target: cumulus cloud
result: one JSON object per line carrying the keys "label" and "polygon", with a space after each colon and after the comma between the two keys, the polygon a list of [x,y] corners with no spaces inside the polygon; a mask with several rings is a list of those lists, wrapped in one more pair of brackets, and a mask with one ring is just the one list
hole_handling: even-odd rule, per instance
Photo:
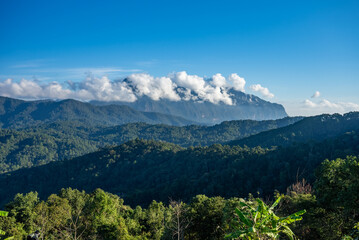
{"label": "cumulus cloud", "polygon": [[8,79],[3,82],[0,82],[0,95],[9,97],[26,98],[45,98],[51,95],[53,98],[64,97],[64,95],[68,94],[72,91],[63,89],[62,86],[57,83],[51,83],[44,86],[40,86],[37,82],[24,79],[22,79],[19,83],[15,82],[11,79]]}
{"label": "cumulus cloud", "polygon": [[120,101],[135,101],[137,98],[128,87],[127,85],[122,82],[112,82],[106,77],[98,78],[89,76],[82,82],[78,84],[68,83],[69,88],[56,82],[53,82],[41,85],[37,82],[23,79],[18,83],[13,81],[12,79],[8,79],[3,82],[0,82],[0,95],[3,96],[27,99],[41,99],[45,98],[60,99],[64,99],[71,98],[81,100]]}
{"label": "cumulus cloud", "polygon": [[175,90],[176,86],[169,77],[165,77],[155,78],[147,74],[133,74],[128,77],[128,79],[133,86],[135,86],[137,95],[141,96],[144,95],[148,96],[152,99],[156,101],[160,99],[168,99],[173,101],[177,101],[181,100],[181,99]]}
{"label": "cumulus cloud", "polygon": [[274,94],[271,93],[268,88],[263,87],[259,84],[254,84],[256,85],[251,85],[250,88],[252,91],[259,92],[265,97],[272,98],[274,97]]}
{"label": "cumulus cloud", "polygon": [[321,95],[319,91],[316,91],[312,96],[311,98],[317,98],[321,96],[319,95]]}
{"label": "cumulus cloud", "polygon": [[227,83],[225,77],[224,77],[219,73],[218,73],[214,75],[213,74],[211,84],[216,87],[225,87]]}
{"label": "cumulus cloud", "polygon": [[316,104],[313,102],[307,99],[304,101],[304,104],[305,106],[313,108],[316,107]]}
{"label": "cumulus cloud", "polygon": [[242,78],[235,73],[233,73],[229,76],[228,80],[232,82],[233,86],[233,87],[235,90],[245,92],[245,86],[246,82],[244,78]]}
{"label": "cumulus cloud", "polygon": [[310,108],[313,112],[314,109],[318,114],[321,113],[344,113],[352,111],[359,111],[359,104],[354,103],[350,102],[332,102],[326,99],[324,99],[318,102],[314,102],[307,99],[303,102],[304,107]]}
{"label": "cumulus cloud", "polygon": [[201,92],[205,87],[206,83],[204,79],[203,78],[196,75],[189,75],[184,71],[174,74],[172,77],[176,83],[180,86],[194,91],[195,92]]}
{"label": "cumulus cloud", "polygon": [[[135,101],[142,96],[146,96],[156,101],[162,99],[166,99],[172,101],[178,101],[182,100],[187,101],[210,102],[215,104],[222,103],[229,105],[233,105],[234,101],[229,90],[233,89],[244,92],[246,81],[235,73],[231,74],[227,78],[218,73],[208,79],[182,71],[170,74],[168,76],[156,77],[143,73],[134,73],[122,80],[112,80],[106,75],[97,78],[94,74],[89,74],[83,81],[77,82],[68,81],[63,83],[55,82],[45,82],[23,79],[19,81],[15,81],[10,78],[0,82],[0,95],[10,97],[26,99],[42,99],[46,98],[59,99],[64,99],[71,98],[84,101],[94,100],[105,101],[124,101],[131,102]],[[251,89],[259,92],[267,97],[275,96],[267,89],[258,84],[251,86]]]}
{"label": "cumulus cloud", "polygon": [[90,75],[82,82],[75,89],[73,93],[74,97],[81,100],[89,100],[112,101],[123,101],[132,102],[138,99],[126,83],[121,81],[115,81],[113,82],[106,76],[99,78]]}
{"label": "cumulus cloud", "polygon": [[203,78],[196,75],[189,75],[184,71],[172,75],[173,80],[177,85],[188,89],[192,91],[196,94],[191,97],[192,100],[197,100],[208,101],[217,104],[220,102],[222,102],[228,105],[233,105],[233,100],[227,92],[224,86],[227,85],[225,79],[221,74],[217,74],[212,77],[212,81],[210,83],[206,82]]}

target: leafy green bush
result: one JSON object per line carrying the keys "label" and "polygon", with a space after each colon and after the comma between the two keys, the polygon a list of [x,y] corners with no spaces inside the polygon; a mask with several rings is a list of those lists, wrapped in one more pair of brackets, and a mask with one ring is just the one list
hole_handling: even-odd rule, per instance
{"label": "leafy green bush", "polygon": [[[285,234],[289,239],[293,239],[296,237],[288,225],[296,221],[302,220],[301,214],[302,215],[307,211],[303,210],[299,211],[286,217],[278,217],[273,211],[275,207],[279,204],[281,198],[279,197],[273,204],[271,207],[268,207],[261,199],[257,198],[254,204],[242,202],[240,204],[242,207],[240,211],[237,207],[236,212],[238,218],[236,222],[235,231],[225,236],[225,238],[232,239],[247,239],[251,240],[272,239],[279,239],[280,234]],[[253,206],[256,205],[256,208]]]}
{"label": "leafy green bush", "polygon": [[[8,216],[8,212],[4,211],[0,211],[0,216],[3,217],[7,217]],[[5,235],[6,233],[2,230],[0,228],[0,235]],[[8,237],[3,240],[9,240],[14,238],[12,237]]]}

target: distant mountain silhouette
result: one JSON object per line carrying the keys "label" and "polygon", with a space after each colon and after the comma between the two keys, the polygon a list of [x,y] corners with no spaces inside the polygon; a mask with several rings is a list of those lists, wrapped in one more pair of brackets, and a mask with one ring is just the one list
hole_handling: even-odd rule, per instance
{"label": "distant mountain silhouette", "polygon": [[[219,123],[224,121],[248,119],[255,120],[268,120],[284,118],[288,116],[283,106],[279,104],[266,101],[256,96],[231,89],[227,92],[231,95],[235,105],[227,105],[223,103],[216,104],[206,101],[197,100],[195,101],[191,100],[185,101],[184,100],[178,101],[174,101],[163,99],[156,101],[147,96],[141,96],[134,102],[108,102],[92,101],[93,104],[100,105],[116,104],[129,106],[139,111],[152,112],[156,112],[178,116],[194,121],[209,124]],[[177,92],[180,96],[180,91]]]}
{"label": "distant mountain silhouette", "polygon": [[179,117],[153,112],[143,112],[135,110],[128,106],[118,105],[96,106],[91,104],[73,100],[51,101],[53,100],[30,101],[26,101],[4,97],[0,97],[0,128],[20,128],[32,126],[45,123],[49,123],[61,120],[77,120],[85,122],[89,124],[116,125],[134,122],[144,122],[154,124],[162,123],[172,125],[180,126],[194,124],[195,122]]}

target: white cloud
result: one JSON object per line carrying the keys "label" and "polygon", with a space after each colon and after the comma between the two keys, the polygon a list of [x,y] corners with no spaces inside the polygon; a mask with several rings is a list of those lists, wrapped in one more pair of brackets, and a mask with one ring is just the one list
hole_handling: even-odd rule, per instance
{"label": "white cloud", "polygon": [[313,108],[317,106],[318,105],[313,102],[307,99],[304,101],[304,104],[305,106]]}
{"label": "white cloud", "polygon": [[339,104],[333,103],[325,99],[324,98],[321,102],[320,100],[319,106],[326,107],[326,108],[339,109],[341,108],[341,105]]}
{"label": "white cloud", "polygon": [[315,102],[311,101],[307,99],[303,102],[303,104],[300,108],[304,115],[315,115],[325,113],[346,113],[352,111],[359,111],[359,104],[348,102],[332,102],[326,99],[321,100],[317,102]]}
{"label": "white cloud", "polygon": [[0,95],[3,96],[27,99],[42,99],[46,98],[59,99],[64,99],[71,98],[81,100],[120,101],[135,101],[137,98],[124,82],[112,82],[106,77],[99,78],[91,77],[87,77],[82,83],[71,86],[73,89],[69,89],[62,85],[56,82],[53,82],[41,85],[34,81],[23,79],[18,83],[12,81],[12,79],[8,79],[3,82],[0,82]]}
{"label": "white cloud", "polygon": [[204,79],[203,78],[196,75],[189,75],[184,71],[176,73],[173,77],[172,75],[172,77],[175,82],[180,86],[192,90],[197,93],[203,91],[203,90],[205,87],[206,83]]}
{"label": "white cloud", "polygon": [[[101,68],[94,72],[97,74],[89,74],[83,81],[77,82],[68,81],[64,83],[54,82],[43,82],[36,80],[31,80],[23,79],[17,82],[11,79],[0,81],[0,95],[5,96],[26,99],[42,99],[46,98],[59,99],[64,99],[71,98],[84,101],[94,100],[105,101],[124,101],[131,102],[136,101],[138,97],[147,96],[156,101],[162,99],[167,99],[173,101],[178,101],[182,100],[187,101],[191,100],[201,102],[210,102],[215,104],[222,103],[233,106],[234,102],[229,91],[232,88],[238,91],[244,92],[246,81],[233,72],[227,79],[220,73],[213,75],[211,79],[206,80],[202,77],[195,75],[191,75],[184,71],[171,74],[167,76],[156,77],[143,73],[134,73],[130,75],[125,80],[111,80],[107,73],[101,77],[95,77],[101,74],[111,72],[121,72],[121,69],[113,68]],[[251,86],[252,91],[257,91],[267,97],[275,96],[267,89],[258,84]],[[68,69],[68,71],[80,72],[86,70],[84,69]]]}
{"label": "white cloud", "polygon": [[214,75],[213,74],[211,84],[216,87],[225,87],[227,83],[225,77],[224,77],[219,73],[218,73]]}
{"label": "white cloud", "polygon": [[15,82],[14,83],[12,79],[8,79],[3,82],[0,82],[0,96],[15,97],[35,98],[42,94],[42,89],[38,84],[33,81],[25,80],[27,79],[22,79],[19,83]]}
{"label": "white cloud", "polygon": [[311,98],[317,98],[321,96],[319,95],[321,95],[319,91],[316,91],[312,96]]}
{"label": "white cloud", "polygon": [[176,84],[174,84],[170,78],[166,77],[155,78],[147,74],[133,74],[128,77],[128,79],[133,85],[136,89],[136,93],[140,96],[145,95],[156,101],[160,99],[168,99],[174,101],[179,101],[180,99],[179,95],[175,92]]}
{"label": "white cloud", "polygon": [[269,98],[273,98],[274,96],[274,94],[270,93],[269,89],[261,86],[260,84],[254,84],[256,85],[251,85],[250,88],[252,91],[259,92],[264,96]]}
{"label": "white cloud", "polygon": [[73,93],[74,97],[81,100],[89,100],[112,101],[123,101],[132,102],[138,99],[137,98],[129,87],[124,82],[120,81],[111,82],[109,78],[105,76],[99,78],[92,76],[88,76],[84,81],[80,83],[77,89]]}
{"label": "white cloud", "polygon": [[72,96],[72,91],[68,89],[64,89],[63,86],[58,83],[54,82],[44,86],[43,85],[42,96],[42,97],[47,98],[50,96],[53,98],[58,99],[74,98],[76,96]]}
{"label": "white cloud", "polygon": [[301,111],[303,115],[316,115],[326,113],[332,114],[333,113],[346,113],[352,111],[359,111],[359,104],[354,103],[350,102],[336,102],[330,101],[326,99],[314,99],[319,97],[321,92],[317,91],[316,91],[311,98],[313,98],[313,100],[309,100],[307,99],[303,102],[301,106],[298,107],[299,111]]}
{"label": "white cloud", "polygon": [[218,74],[214,75],[211,82],[212,86],[207,82],[203,78],[196,75],[189,75],[184,71],[175,74],[171,76],[173,80],[177,85],[188,89],[192,91],[198,95],[196,96],[192,96],[191,99],[194,100],[200,99],[198,100],[208,101],[215,104],[222,102],[228,105],[232,105],[233,102],[229,94],[227,93],[225,88],[222,87],[226,85],[225,78]]}
{"label": "white cloud", "polygon": [[246,82],[244,78],[242,78],[235,73],[232,73],[229,77],[228,79],[233,83],[233,87],[235,90],[245,92],[245,86]]}

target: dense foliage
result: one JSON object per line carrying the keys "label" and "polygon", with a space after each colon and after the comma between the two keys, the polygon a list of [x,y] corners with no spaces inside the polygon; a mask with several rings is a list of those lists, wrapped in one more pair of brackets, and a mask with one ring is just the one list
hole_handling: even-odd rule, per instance
{"label": "dense foliage", "polygon": [[[179,127],[160,124],[135,123],[113,126],[121,114],[127,114],[127,120],[138,114],[126,107],[120,111],[117,106],[98,107],[70,100],[58,102],[45,101],[29,102],[0,98],[0,121],[4,127],[26,127],[19,129],[0,129],[0,207],[9,212],[9,217],[1,218],[0,226],[8,235],[20,239],[40,228],[43,239],[174,239],[222,239],[230,233],[250,233],[253,229],[280,233],[257,235],[263,237],[281,237],[280,232],[292,234],[284,225],[300,217],[298,213],[292,219],[280,218],[302,210],[307,210],[302,221],[294,223],[292,230],[300,239],[359,239],[359,165],[357,157],[359,153],[359,113],[324,115],[306,118],[288,118],[270,121],[257,121],[245,120],[224,122],[214,126],[202,126],[194,125]],[[275,199],[283,199],[275,210],[264,207]],[[144,114],[155,122],[169,118],[156,114],[152,115]],[[241,138],[228,145],[218,144]],[[260,198],[253,198],[250,193],[256,193]],[[258,216],[254,220],[250,218],[250,214]],[[266,220],[271,222],[272,226],[264,224]],[[268,217],[257,218],[268,213]],[[99,114],[104,114],[103,120]]]}
{"label": "dense foliage", "polygon": [[63,121],[70,120],[72,121],[77,120],[85,122],[88,124],[105,125],[115,125],[134,122],[161,123],[175,125],[187,125],[196,123],[180,117],[152,112],[143,112],[137,111],[127,106],[118,105],[98,106],[74,100],[50,101],[51,100],[37,101],[25,101],[3,97],[0,96],[0,128],[23,128],[56,121],[63,120]]}
{"label": "dense foliage", "polygon": [[[48,197],[46,201],[41,201],[35,191],[25,194],[17,194],[13,200],[7,205],[7,209],[10,213],[9,221],[13,224],[0,223],[1,227],[19,239],[36,230],[40,230],[43,239],[160,239],[172,239],[180,227],[187,239],[220,239],[225,234],[225,230],[230,228],[229,223],[230,219],[225,217],[224,212],[232,212],[233,208],[238,205],[239,199],[234,198],[227,200],[219,197],[211,198],[201,195],[194,197],[190,204],[175,204],[167,206],[160,202],[152,201],[145,210],[138,206],[134,209],[125,205],[122,199],[115,195],[97,189],[91,194],[68,188]],[[188,219],[181,225],[176,224],[178,219]],[[205,222],[194,221],[199,215]]]}
{"label": "dense foliage", "polygon": [[[19,239],[23,239],[26,235],[40,229],[42,239],[159,239],[211,240],[222,239],[226,236],[237,237],[233,234],[239,232],[237,227],[252,223],[251,216],[256,220],[256,233],[253,238],[268,239],[260,236],[264,233],[270,239],[275,239],[278,233],[285,232],[292,236],[291,230],[301,239],[340,239],[344,237],[354,239],[359,236],[356,227],[359,218],[358,214],[359,208],[357,199],[359,172],[359,161],[355,156],[346,158],[323,162],[316,173],[315,192],[306,192],[308,188],[304,186],[300,188],[290,188],[298,191],[290,191],[285,195],[277,196],[277,199],[270,209],[260,198],[253,198],[250,194],[247,199],[237,198],[208,197],[204,195],[198,195],[192,198],[186,203],[172,200],[169,205],[154,201],[144,208],[137,206],[133,208],[124,204],[124,200],[117,196],[98,189],[89,194],[72,188],[61,189],[58,194],[51,194],[46,201],[41,200],[36,192],[31,192],[24,194],[18,194],[5,206],[10,215],[5,220],[0,222],[0,228]],[[248,228],[244,228],[248,234],[254,233]],[[286,224],[294,223],[294,227],[288,228]],[[338,189],[339,195],[330,194]],[[301,217],[304,208],[307,212]],[[266,221],[272,222],[267,227]],[[302,218],[302,221],[294,222]],[[296,211],[301,212],[291,214]]]}
{"label": "dense foliage", "polygon": [[244,202],[250,204],[251,199],[247,200],[237,198],[225,199],[221,197],[214,197],[210,198],[204,195],[198,195],[192,198],[188,205],[177,201],[167,206],[161,202],[152,201],[145,209],[139,206],[132,208],[124,204],[124,200],[117,196],[97,189],[90,194],[68,188],[62,190],[57,194],[50,195],[45,202],[40,200],[36,192],[30,192],[26,194],[17,194],[11,202],[7,205],[7,209],[10,213],[8,223],[0,223],[1,226],[18,239],[24,238],[29,233],[40,230],[42,239],[144,239],[173,239],[210,240],[223,239],[226,234],[233,230],[233,220],[235,208],[240,207]]}
{"label": "dense foliage", "polygon": [[137,138],[159,140],[177,144],[183,147],[196,146],[207,146],[218,143],[222,144],[234,139],[243,138],[265,131],[283,127],[294,123],[302,119],[301,117],[288,117],[283,119],[259,121],[249,120],[244,120],[228,121],[212,126],[207,126],[193,125],[180,127],[165,125],[151,125],[144,123],[133,123],[122,125],[116,127],[100,128],[94,133],[89,136],[92,139],[100,141],[112,141],[111,144],[116,145]]}
{"label": "dense foliage", "polygon": [[337,114],[329,115],[327,114],[304,118],[304,119],[286,127],[274,129],[269,131],[264,131],[258,134],[242,139],[231,141],[229,145],[236,145],[253,147],[258,146],[264,147],[279,146],[288,146],[294,143],[300,142],[317,141],[322,141],[326,139],[333,138],[343,134],[347,132],[359,130],[359,112],[351,112],[343,115]]}
{"label": "dense foliage", "polygon": [[291,183],[295,182],[297,177],[305,178],[314,183],[314,169],[326,158],[332,159],[349,155],[359,155],[359,134],[354,132],[343,135],[337,138],[319,143],[311,143],[297,144],[290,147],[273,149],[230,147],[217,144],[207,147],[190,147],[185,149],[176,145],[162,142],[139,140],[134,140],[116,147],[111,147],[67,161],[55,162],[42,166],[29,169],[24,169],[0,175],[0,186],[12,185],[11,189],[0,188],[0,204],[8,201],[10,196],[19,192],[38,191],[41,197],[45,197],[65,187],[70,187],[92,191],[98,187],[121,196],[131,205],[146,205],[154,199],[160,201],[167,202],[169,197],[186,201],[198,194],[205,194],[209,196],[219,195],[224,197],[245,196],[249,193],[258,191],[264,196],[270,196],[275,189],[283,192]]}
{"label": "dense foliage", "polygon": [[54,161],[68,159],[86,154],[108,145],[117,145],[136,138],[159,140],[178,144],[183,147],[200,145],[204,146],[216,143],[221,143],[238,138],[248,136],[263,131],[289,125],[301,119],[302,118],[285,118],[278,120],[259,121],[247,120],[224,122],[218,125],[212,126],[205,126],[193,125],[181,127],[161,124],[162,125],[153,125],[145,123],[132,123],[116,126],[95,126],[89,125],[76,121],[59,121],[34,128],[19,130],[10,130],[6,129],[0,130],[0,173],[11,171],[22,168],[42,165]]}
{"label": "dense foliage", "polygon": [[29,168],[35,166],[42,165],[54,161],[68,159],[79,156],[94,151],[98,149],[98,143],[95,142],[71,133],[72,132],[64,133],[59,131],[38,129],[40,130],[25,130],[21,131],[2,129],[4,130],[0,130],[0,173],[11,171],[22,168]]}
{"label": "dense foliage", "polygon": [[286,235],[289,239],[294,240],[295,236],[294,234],[288,225],[298,221],[302,220],[302,216],[307,210],[302,210],[287,216],[279,217],[274,212],[275,207],[280,203],[281,197],[278,197],[271,207],[267,206],[259,197],[256,201],[240,202],[241,209],[236,208],[235,210],[238,218],[237,223],[234,227],[235,231],[225,236],[225,238],[234,239],[246,239],[250,240],[273,239],[280,239],[280,235]]}
{"label": "dense foliage", "polygon": [[[8,216],[8,212],[4,211],[0,211],[0,220],[4,221],[1,219]],[[0,236],[3,236],[8,234],[4,231],[0,229]],[[3,240],[9,240],[15,238],[12,236],[11,237],[7,237]]]}
{"label": "dense foliage", "polygon": [[346,236],[348,237],[344,239],[359,239],[359,231],[356,227],[359,220],[359,159],[356,157],[349,156],[344,159],[328,160],[324,161],[318,169],[316,174],[317,178],[314,185],[314,192],[289,192],[284,198],[284,203],[280,210],[281,214],[285,214],[302,209],[307,209],[307,214],[303,217],[303,221],[299,222],[294,229],[295,234],[302,240],[321,239],[336,240]]}

